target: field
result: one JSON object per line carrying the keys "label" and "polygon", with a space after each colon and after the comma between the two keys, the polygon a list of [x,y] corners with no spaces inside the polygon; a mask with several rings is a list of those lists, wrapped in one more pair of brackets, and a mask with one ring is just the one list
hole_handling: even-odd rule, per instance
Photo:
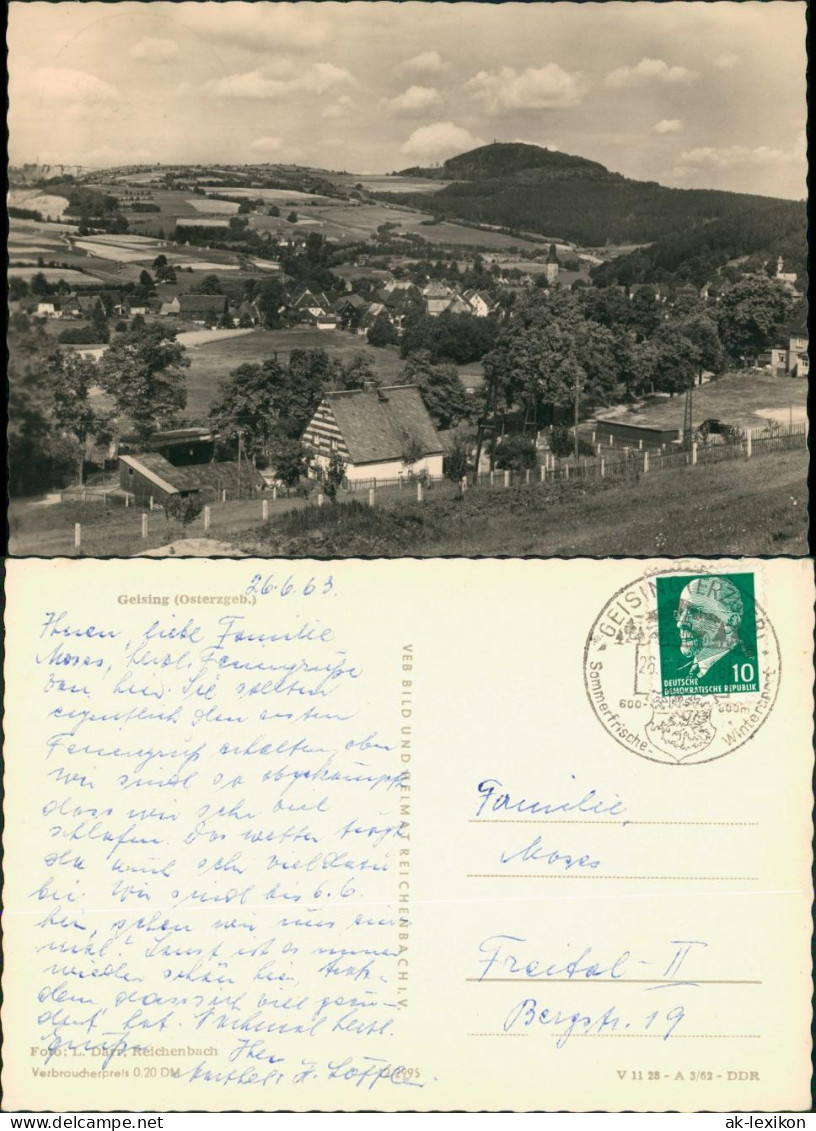
{"label": "field", "polygon": [[[762,428],[774,414],[783,423],[788,423],[789,417],[795,423],[805,420],[808,386],[806,381],[751,374],[729,373],[694,390],[693,397],[693,422],[696,427],[705,420],[712,418],[746,429]],[[639,411],[599,413],[599,418],[604,417],[623,422],[657,427],[682,428],[684,416],[684,396],[648,401]]]}
{"label": "field", "polygon": [[338,330],[323,332],[307,326],[299,326],[285,330],[257,330],[241,335],[235,331],[228,332],[228,337],[189,348],[187,356],[192,364],[186,372],[188,399],[186,414],[192,421],[206,417],[220,380],[228,376],[229,372],[241,364],[260,362],[272,356],[277,351],[281,361],[286,362],[291,349],[323,348],[332,356],[348,363],[355,355],[362,354],[370,358],[378,375],[387,382],[404,368],[405,363],[394,349],[372,347],[361,337]]}
{"label": "field", "polygon": [[425,503],[404,502],[385,509],[361,506],[301,510],[266,527],[255,527],[234,538],[234,544],[251,555],[292,557],[405,556],[566,556],[805,555],[807,551],[807,452],[798,451],[771,454],[735,464],[730,462],[657,473],[634,484],[570,481],[532,487],[471,489],[462,501],[451,497],[443,487],[437,500],[431,490]]}
{"label": "field", "polygon": [[8,202],[10,206],[36,210],[44,217],[50,217],[55,219],[62,216],[68,205],[68,199],[60,195],[42,193],[36,189],[11,189],[8,194]]}
{"label": "field", "polygon": [[18,278],[30,281],[36,274],[42,274],[49,283],[56,283],[61,279],[72,286],[76,287],[89,286],[98,286],[100,281],[97,277],[69,268],[41,268],[35,265],[28,266],[10,267],[7,273],[10,278]]}
{"label": "field", "polygon": [[[800,450],[657,473],[636,483],[607,480],[553,482],[540,486],[470,488],[463,501],[455,498],[452,484],[433,487],[421,505],[407,492],[380,498],[373,509],[358,501],[318,507],[299,499],[270,501],[270,524],[259,525],[259,500],[213,505],[211,537],[225,538],[242,551],[261,557],[438,556],[568,556],[806,555],[807,551],[807,451]],[[74,522],[82,522],[84,551],[92,555],[131,555],[169,541],[175,536],[160,511],[150,517],[150,538],[140,539],[138,511],[116,507],[106,512],[101,504],[65,504],[16,499],[9,507],[10,551],[12,555],[71,555]],[[200,518],[189,528],[190,537],[202,537],[204,524]]]}

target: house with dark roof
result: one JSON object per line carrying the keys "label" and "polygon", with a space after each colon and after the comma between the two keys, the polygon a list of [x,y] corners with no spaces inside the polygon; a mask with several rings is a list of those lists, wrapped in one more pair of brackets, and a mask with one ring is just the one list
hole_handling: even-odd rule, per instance
{"label": "house with dark roof", "polygon": [[303,442],[313,449],[317,466],[326,468],[333,454],[339,455],[346,465],[346,479],[351,482],[396,479],[423,471],[437,478],[442,475],[443,445],[417,387],[409,384],[333,392],[325,394],[302,436]]}
{"label": "house with dark roof", "polygon": [[156,432],[151,436],[148,451],[135,454],[119,454],[119,488],[133,497],[138,505],[149,505],[151,499],[160,506],[172,495],[195,496],[202,502],[215,501],[225,496],[230,499],[252,496],[263,488],[264,482],[259,472],[249,460],[215,462],[215,437],[210,429],[192,427]]}
{"label": "house with dark roof", "polygon": [[217,321],[224,316],[228,308],[227,295],[184,294],[179,297],[179,312],[182,319],[203,324],[209,321]]}

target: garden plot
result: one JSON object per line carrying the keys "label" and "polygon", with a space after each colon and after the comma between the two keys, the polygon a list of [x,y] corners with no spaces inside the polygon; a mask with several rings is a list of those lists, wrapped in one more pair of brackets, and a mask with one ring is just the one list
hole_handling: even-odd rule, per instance
{"label": "garden plot", "polygon": [[237,213],[240,204],[230,201],[214,200],[207,198],[195,198],[193,199],[186,199],[185,203],[193,207],[197,212],[201,213],[224,214],[228,215]]}

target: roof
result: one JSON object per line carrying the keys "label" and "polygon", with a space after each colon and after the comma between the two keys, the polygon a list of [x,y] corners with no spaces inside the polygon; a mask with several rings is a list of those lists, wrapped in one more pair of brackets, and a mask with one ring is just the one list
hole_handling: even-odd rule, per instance
{"label": "roof", "polygon": [[195,427],[191,427],[154,432],[150,438],[150,444],[163,446],[174,443],[185,443],[203,441],[209,441],[213,439],[213,433],[209,428]]}
{"label": "roof", "polygon": [[363,389],[327,393],[324,398],[332,412],[354,464],[404,459],[407,443],[416,444],[424,455],[442,453],[443,447],[417,386],[411,385],[395,385],[371,391]]}
{"label": "roof", "polygon": [[227,297],[222,295],[186,294],[179,296],[180,311],[182,314],[196,312],[220,314],[225,311],[227,303]]}
{"label": "roof", "polygon": [[[132,468],[166,492],[172,494],[207,489],[219,490],[236,488],[239,484],[238,463],[233,461],[176,467],[157,452],[145,452],[138,455],[120,455],[120,461]],[[259,487],[263,482],[261,475],[250,461],[241,462],[240,481],[244,486],[251,484]]]}

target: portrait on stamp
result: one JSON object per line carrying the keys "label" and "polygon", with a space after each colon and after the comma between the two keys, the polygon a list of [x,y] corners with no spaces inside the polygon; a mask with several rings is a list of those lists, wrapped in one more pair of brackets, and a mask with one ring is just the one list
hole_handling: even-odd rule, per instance
{"label": "portrait on stamp", "polygon": [[664,696],[756,692],[760,690],[757,654],[753,574],[745,573],[702,576],[673,576],[657,578],[658,629],[661,690]]}

